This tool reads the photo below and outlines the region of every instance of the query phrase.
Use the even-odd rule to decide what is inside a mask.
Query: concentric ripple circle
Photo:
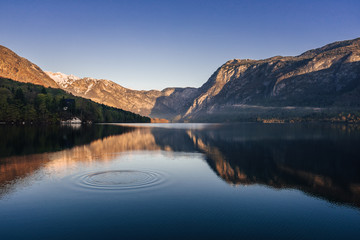
[[[134,189],[145,188],[155,186],[159,184],[164,180],[163,176],[159,173],[151,171],[129,170],[112,170],[110,171],[106,171],[96,172],[84,175],[80,177],[80,185],[83,187],[98,189],[113,190],[129,190]]]

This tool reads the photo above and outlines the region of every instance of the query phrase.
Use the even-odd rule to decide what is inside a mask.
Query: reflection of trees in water
[[[66,128],[56,129],[32,131],[28,132],[22,129],[15,129],[14,133],[6,140],[1,140],[6,146],[10,146],[25,134],[28,134],[20,142],[23,146],[4,152],[6,157],[0,158],[0,195],[4,195],[10,189],[12,184],[16,184],[22,181],[38,170],[43,168],[57,170],[66,169],[72,164],[83,162],[107,161],[112,159],[122,152],[142,150],[152,151],[157,150],[192,152],[201,152],[205,154],[205,158],[212,170],[229,184],[241,185],[246,184],[263,184],[277,188],[295,188],[310,194],[322,197],[332,201],[360,206],[360,166],[359,131],[338,126],[284,125],[269,125],[243,124],[197,130],[150,128],[126,128],[115,126],[102,126],[82,128],[77,130]],[[25,145],[33,140],[39,135],[43,140],[38,140],[41,144],[34,144],[30,147]],[[6,156],[10,154],[24,154],[21,156]],[[29,155],[25,153],[34,153]]]
[[[70,126],[57,126],[59,125],[47,126],[38,125],[34,126],[0,126],[0,136],[7,136],[5,137],[0,137],[0,158],[16,155],[25,155],[37,153],[50,152],[58,151],[80,145],[87,144],[97,139],[113,135],[117,135],[133,130],[129,128],[102,125],[90,126],[83,126],[80,128],[75,129]]]
[[[128,134],[135,130],[132,128],[126,128],[100,125],[91,127],[82,127],[78,129],[74,129],[68,126],[58,127],[60,126],[32,127],[15,126],[0,128],[1,136],[5,134],[6,138],[0,138],[1,153],[0,158],[0,195],[5,194],[12,189],[14,184],[24,184],[24,179],[29,177],[38,170],[45,167],[60,168],[79,161],[86,162],[99,160],[99,158],[104,159],[113,158],[113,156],[105,158],[106,153],[112,154],[117,151],[111,150],[112,146],[120,146],[115,143],[113,139],[122,134]],[[120,140],[120,142],[132,142],[128,140]],[[128,139],[133,137],[127,137]]]

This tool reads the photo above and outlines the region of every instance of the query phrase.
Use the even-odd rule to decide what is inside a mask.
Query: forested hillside
[[[77,117],[83,121],[100,122],[150,122],[150,118],[141,116],[130,112],[96,103],[90,100],[71,95],[60,89],[48,88],[38,85],[18,82],[8,79],[0,78],[0,122],[11,122],[18,123],[22,122],[29,123],[55,123]]]

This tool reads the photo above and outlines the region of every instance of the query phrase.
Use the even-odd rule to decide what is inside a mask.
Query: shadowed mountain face
[[[46,74],[37,66],[26,59],[19,56],[9,49],[5,47],[0,45],[0,77],[4,78],[8,78],[16,81],[41,85],[46,87],[59,88],[58,84]]]
[[[273,112],[282,112],[288,115],[299,116],[318,112],[328,108],[334,108],[345,107],[353,109],[360,109],[360,38],[352,40],[332,43],[321,48],[308,51],[296,57],[283,57],[279,56],[261,60],[242,60],[238,59],[230,60],[219,68],[201,88],[167,88],[161,91],[154,90],[148,91],[138,91],[125,88],[111,81],[88,78],[81,79],[70,75],[47,72],[62,88],[76,95],[88,98],[98,102],[155,118],[164,118],[177,121],[213,121],[236,120],[255,118],[259,116],[273,116]]]
[[[185,128],[175,129],[139,127],[97,126],[93,128],[75,129],[66,128],[61,130],[62,134],[56,134],[56,128],[48,131],[34,129],[23,135],[24,127],[0,128],[2,134],[7,134],[8,138],[2,139],[3,153],[0,159],[0,187],[2,194],[5,194],[22,179],[28,178],[41,168],[51,168],[60,171],[78,162],[91,163],[102,161],[110,161],[120,154],[133,151],[165,151],[171,154],[172,152],[201,153],[211,169],[222,179],[230,184],[239,186],[253,184],[260,184],[279,189],[289,188],[297,189],[309,194],[342,204],[350,204],[360,208],[360,151],[358,147],[360,143],[360,129],[355,127],[340,125],[296,125],[236,124],[238,125],[212,125],[201,128]],[[37,139],[38,144],[33,144],[33,139]]]

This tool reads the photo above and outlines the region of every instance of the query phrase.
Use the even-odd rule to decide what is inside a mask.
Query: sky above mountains
[[[173,1],[169,0],[118,0],[55,1],[51,0],[0,0],[0,19],[1,32],[0,43],[40,66],[45,71],[61,72],[78,76],[109,79],[125,87],[136,89],[162,89],[166,87],[200,87],[220,65],[233,58],[263,59],[278,55],[298,55],[307,50],[320,47],[331,42],[360,37],[360,0],[327,1],[319,0],[287,1],[274,0],[270,1],[212,0]]]

